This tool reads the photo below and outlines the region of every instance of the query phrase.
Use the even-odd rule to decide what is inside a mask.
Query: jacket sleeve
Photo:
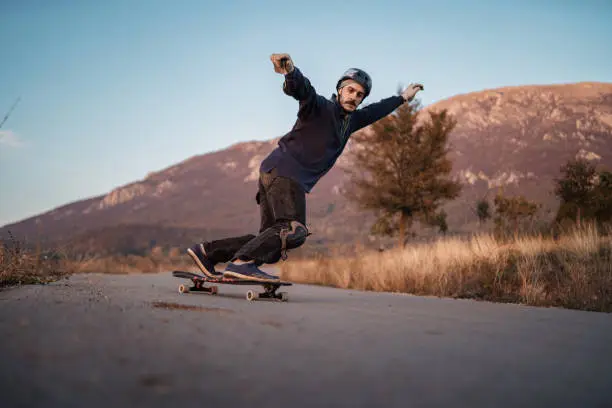
[[[285,75],[285,80],[283,86],[284,93],[298,100],[300,104],[299,108],[298,117],[304,118],[314,112],[318,105],[319,98],[314,88],[308,79],[301,72],[296,66],[291,73]]]
[[[402,96],[399,95],[386,98],[358,110],[353,114],[354,118],[354,125],[353,132],[369,125],[390,114],[391,113],[405,102]]]

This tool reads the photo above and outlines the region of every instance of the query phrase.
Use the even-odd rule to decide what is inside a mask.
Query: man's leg
[[[260,175],[263,192],[260,196],[262,212],[266,209],[272,214],[273,222],[263,223],[259,235],[246,243],[234,256],[224,274],[231,276],[245,278],[254,278],[248,275],[252,272],[256,275],[261,274],[262,280],[267,280],[269,276],[255,267],[265,263],[272,264],[278,262],[281,257],[285,255],[287,250],[299,247],[305,242],[308,233],[305,223],[305,192],[297,183],[290,179],[276,176],[275,170],[270,173],[264,173]],[[242,267],[243,264],[250,264],[250,267]]]
[[[221,277],[222,273],[215,271],[214,266],[219,263],[225,263],[230,261],[238,250],[256,236],[252,234],[199,243],[188,249],[187,252],[192,258],[198,267],[207,275],[211,277]],[[258,192],[256,196],[256,201],[260,207],[260,232],[267,228],[274,223],[272,211],[265,197],[265,191],[260,178],[258,185]]]
[[[256,200],[260,208],[260,224],[259,233],[261,233],[274,224],[274,211],[267,197],[266,190],[265,186],[263,182],[266,181],[268,176],[264,174],[260,176],[258,183],[258,193],[256,197]]]
[[[253,239],[256,235],[247,235],[216,240],[208,242],[205,241],[197,244],[187,249],[187,252],[202,272],[206,275],[210,277],[218,278],[222,276],[222,272],[217,272],[214,267],[218,263],[224,263],[230,261],[237,250],[238,250],[247,242]]]
[[[258,264],[273,264],[279,261],[284,251],[301,246],[305,241],[307,234],[305,223],[305,215],[306,211],[305,194],[300,185],[290,179],[277,176],[274,170],[270,173],[263,173],[261,179],[264,192],[261,197],[263,208],[268,208],[272,215],[272,221],[262,225],[259,235],[244,245],[235,255],[233,260],[254,261]]]

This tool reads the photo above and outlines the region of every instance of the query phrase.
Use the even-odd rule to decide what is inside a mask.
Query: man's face
[[[350,81],[341,88],[340,88],[338,97],[340,105],[347,111],[351,112],[355,110],[359,105],[363,101],[365,94],[364,88],[358,83],[354,81]]]

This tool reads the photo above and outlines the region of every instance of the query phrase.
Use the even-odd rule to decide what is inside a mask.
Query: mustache
[[[351,100],[347,101],[345,101],[345,103],[352,106],[356,106],[356,102]]]

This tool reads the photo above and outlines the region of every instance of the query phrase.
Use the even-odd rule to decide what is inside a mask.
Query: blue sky
[[[366,69],[374,79],[369,103],[395,93],[397,83],[422,82],[426,90],[420,94],[424,105],[458,94],[500,86],[588,81],[612,82],[612,1],[435,1],[215,1],[105,0],[55,1],[0,0],[0,114],[2,118],[17,98],[22,99],[0,131],[0,226],[82,199],[98,195],[198,154],[222,149],[240,141],[265,140],[285,134],[294,124],[297,102],[281,92],[282,77],[273,71],[268,55],[287,51],[322,96],[331,96],[338,76],[351,65]]]

